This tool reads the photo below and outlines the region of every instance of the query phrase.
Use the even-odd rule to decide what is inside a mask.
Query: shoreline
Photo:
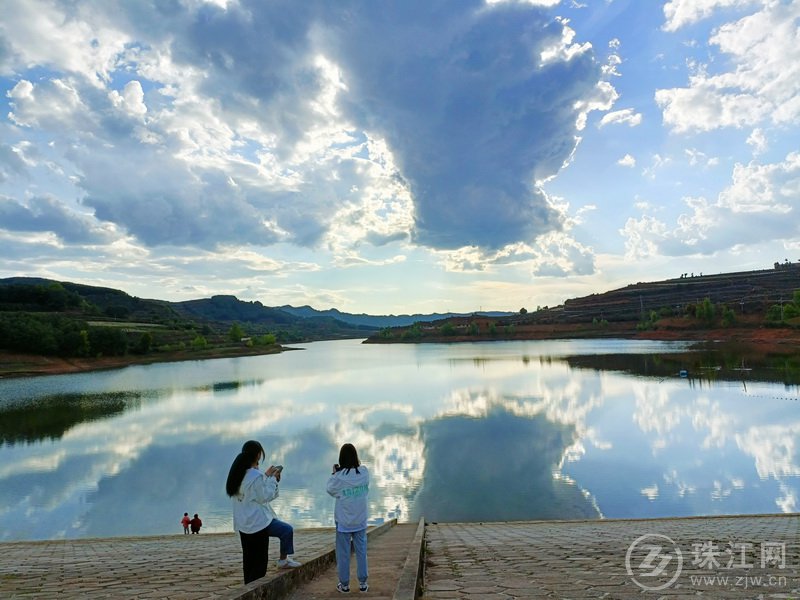
[[[365,338],[363,344],[402,344],[451,343],[558,340],[569,339],[618,339],[687,342],[714,344],[718,343],[742,345],[767,354],[800,354],[800,330],[792,328],[767,328],[669,329],[637,331],[628,327],[614,327],[604,330],[588,329],[572,326],[557,326],[549,325],[535,327],[513,336],[432,336],[419,339],[389,339]],[[14,353],[0,350],[0,380],[42,376],[82,373],[115,369],[138,365],[267,355],[302,349],[293,347],[274,346],[267,348],[231,348],[201,351],[184,350],[168,353],[92,358],[66,358]]]
[[[718,513],[658,516],[588,517],[562,518],[526,518],[502,520],[464,521],[426,521],[426,524],[440,525],[475,524],[513,525],[520,523],[557,524],[575,524],[620,523],[643,524],[675,521],[748,519],[757,518],[800,518],[800,512],[736,512],[734,513]],[[0,549],[16,544],[85,543],[143,541],[163,539],[200,539],[193,536],[189,538],[182,530],[168,532],[140,534],[126,534],[103,536],[21,539],[12,539],[0,540]],[[316,525],[305,527],[295,527],[295,533],[314,534],[322,533],[327,535],[335,532],[335,525]],[[397,524],[418,524],[418,519],[400,520],[393,518],[377,524],[368,524],[368,529],[377,529],[393,521]],[[215,536],[235,536],[235,530],[229,530],[200,532],[204,538]]]
[[[767,352],[786,353],[800,353],[800,329],[788,328],[750,327],[702,329],[668,328],[640,331],[630,327],[618,327],[612,326],[606,329],[590,329],[580,326],[538,325],[526,327],[525,331],[510,335],[499,334],[492,336],[453,335],[449,336],[426,335],[421,338],[409,339],[382,339],[374,337],[366,339],[363,343],[376,344],[474,343],[501,341],[529,341],[579,339],[616,339],[737,344],[751,346]]]
[[[273,346],[266,348],[258,348],[224,349],[220,351],[190,351],[186,350],[152,355],[131,355],[96,358],[67,358],[14,353],[0,350],[0,380],[42,376],[71,374],[118,369],[133,366],[165,363],[278,354],[285,351],[302,350],[302,348],[279,346]]]

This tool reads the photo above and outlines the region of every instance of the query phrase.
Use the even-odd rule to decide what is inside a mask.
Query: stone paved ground
[[[424,600],[458,598],[471,600],[525,598],[606,598],[610,600],[702,597],[716,599],[763,598],[800,599],[800,525],[797,515],[621,521],[595,521],[459,524],[429,524],[426,530],[428,548]],[[239,542],[235,534],[202,534],[198,536],[171,535],[157,537],[15,543],[0,543],[0,598],[158,598],[183,599],[228,597],[241,584],[241,559]],[[300,562],[333,547],[333,529],[296,530],[296,557]],[[381,534],[371,546],[371,557],[385,538],[388,551],[386,566],[390,571],[406,550],[402,532],[413,528],[404,526]],[[329,597],[336,574],[333,570],[297,590],[291,600]],[[378,560],[371,567],[371,590],[366,594],[351,592],[352,597],[389,598],[379,583]],[[277,559],[277,544],[272,543],[271,560]],[[272,561],[268,578],[276,574]],[[761,566],[762,550],[767,561]]]
[[[192,599],[224,597],[243,583],[241,565],[241,547],[236,533],[222,534],[179,535],[124,538],[8,543],[0,543],[0,598],[70,599],[125,598],[158,599]],[[295,558],[301,561],[333,547],[334,529],[304,529],[295,531]],[[271,540],[268,576],[277,574],[278,540]]]
[[[427,549],[424,600],[463,598],[468,600],[527,598],[605,598],[609,599],[652,598],[800,598],[800,528],[797,515],[785,516],[698,518],[651,520],[458,524],[429,524],[426,528]],[[767,560],[762,568],[762,549]],[[647,536],[631,547],[642,535]]]
[[[317,600],[352,597],[356,600],[360,598],[372,600],[390,600],[395,592],[400,574],[410,550],[417,527],[416,522],[397,525],[374,539],[370,538],[368,548],[369,590],[365,593],[359,592],[356,574],[355,556],[351,555],[351,564],[350,595],[337,592],[338,575],[335,564],[311,581],[300,587],[287,597],[287,600]]]

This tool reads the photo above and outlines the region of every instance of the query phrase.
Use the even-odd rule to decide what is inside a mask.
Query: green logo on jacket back
[[[368,484],[363,484],[365,485],[356,486],[342,490],[342,497],[356,497],[366,495],[368,492]]]

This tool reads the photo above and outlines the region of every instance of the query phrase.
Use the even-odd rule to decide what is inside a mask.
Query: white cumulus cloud
[[[767,137],[761,128],[755,128],[748,137],[746,141],[753,149],[754,154],[758,155],[762,153],[766,150],[768,143]]]
[[[627,154],[616,162],[618,164],[625,167],[634,167],[636,164],[636,159],[632,155]]]
[[[682,256],[690,254],[707,254],[758,244],[766,239],[792,241],[800,234],[800,153],[792,152],[779,163],[762,164],[754,161],[748,164],[737,164],[734,169],[731,182],[713,201],[701,196],[683,198],[687,211],[680,215],[672,226],[662,219],[646,214],[638,218],[630,217],[621,230],[629,257],[670,256]]]
[[[642,121],[642,113],[637,113],[631,108],[609,112],[602,117],[599,123],[599,127],[603,127],[610,124],[626,124],[631,127],[634,127],[640,125]]]
[[[754,13],[723,25],[714,32],[709,42],[728,58],[724,64],[731,66],[720,71],[713,65],[697,65],[686,86],[656,90],[655,100],[662,110],[664,123],[677,132],[713,130],[722,127],[752,127],[764,122],[780,125],[797,124],[800,120],[800,44],[796,43],[800,35],[800,3],[770,1]]]
[[[664,4],[663,10],[666,21],[664,29],[668,31],[674,31],[684,26],[689,25],[711,16],[718,8],[745,7],[756,3],[761,0],[670,0]]]

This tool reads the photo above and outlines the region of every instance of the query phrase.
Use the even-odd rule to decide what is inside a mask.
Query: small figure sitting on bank
[[[193,518],[190,520],[191,534],[199,534],[200,530],[202,526],[202,522],[197,513],[195,513]]]

